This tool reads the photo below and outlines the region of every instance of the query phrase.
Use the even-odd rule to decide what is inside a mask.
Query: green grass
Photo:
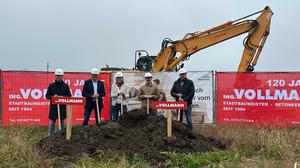
[[[45,128],[34,127],[30,128],[18,127],[10,127],[6,128],[1,128],[0,131],[0,167],[30,167],[28,168],[44,167],[45,165],[44,159],[33,146],[38,140],[45,136]]]
[[[238,152],[241,157],[240,167],[294,167],[294,164],[298,164],[300,161],[300,128],[266,128],[251,126],[241,126],[211,125],[206,125],[196,131],[199,133],[209,136],[212,136],[218,139],[221,139],[227,143],[229,148],[226,150]]]
[[[229,148],[225,151],[219,151],[203,153],[192,153],[180,154],[173,152],[162,152],[167,160],[160,166],[171,167],[252,167],[294,167],[300,163],[300,128],[281,129],[271,128],[247,127],[225,126],[206,126],[197,130],[201,134],[215,137],[224,141]],[[4,128],[0,128],[0,168],[8,167],[19,168],[27,167],[31,168],[48,167],[88,168],[97,167],[101,167],[121,168],[125,167],[140,168],[145,168],[152,167],[138,154],[133,157],[129,157],[124,155],[119,155],[102,152],[98,156],[91,157],[84,155],[73,163],[64,160],[64,158],[56,158],[48,159],[35,148],[33,147],[38,141],[47,136],[48,131],[46,127],[8,127]]]
[[[198,154],[190,154],[192,153],[184,154],[178,154],[174,152],[165,152],[163,153],[167,158],[165,165],[167,167],[182,167],[195,168],[207,166],[212,167],[218,167],[221,165],[226,165],[226,163],[231,163],[229,164],[235,163],[236,166],[240,161],[240,154],[236,152],[209,152],[202,154],[196,153]]]
[[[130,168],[128,167],[135,168],[146,168],[151,166],[146,162],[143,159],[143,158],[137,155],[136,155],[132,158],[128,158],[128,157],[124,155],[118,156],[120,155],[106,154],[99,154],[101,155],[97,155],[95,158],[91,158],[85,155],[80,159],[78,160],[73,164],[75,168],[92,168],[96,167],[103,168]]]

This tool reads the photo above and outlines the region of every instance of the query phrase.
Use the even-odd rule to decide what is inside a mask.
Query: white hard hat
[[[58,67],[55,71],[55,75],[59,75],[60,76],[64,74],[63,70],[59,68]]]
[[[187,73],[187,70],[185,68],[181,68],[178,72],[179,74],[183,74]]]
[[[98,75],[99,74],[99,70],[97,68],[93,68],[91,71],[91,74],[95,74]]]
[[[115,77],[118,78],[119,77],[123,77],[123,73],[121,72],[117,72]]]
[[[148,72],[147,72],[144,77],[146,78],[147,77],[152,77],[152,74]]]

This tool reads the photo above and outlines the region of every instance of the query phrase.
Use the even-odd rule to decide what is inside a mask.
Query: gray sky
[[[155,55],[159,52],[163,38],[167,37],[176,40],[181,39],[186,33],[204,30],[218,25],[230,20],[234,20],[260,10],[269,5],[274,13],[272,20],[270,34],[256,67],[256,71],[300,71],[300,49],[298,51],[300,35],[300,25],[297,19],[300,15],[300,1],[294,0],[228,0],[224,1],[216,0],[86,0],[65,0],[61,1],[55,0],[0,0],[0,68],[4,70],[40,70],[45,71],[47,60],[50,64],[50,70],[55,70],[58,66],[67,71],[89,71],[93,67],[103,67],[107,64],[111,66],[118,66],[132,68],[134,64],[134,51],[140,49],[146,49],[150,54]],[[236,71],[243,51],[242,41],[246,35],[243,35],[203,50],[191,56],[190,60],[185,63],[185,67],[189,70],[206,71],[214,70],[221,71]]]

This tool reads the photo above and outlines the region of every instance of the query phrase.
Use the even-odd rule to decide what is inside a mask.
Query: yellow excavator
[[[243,34],[248,33],[243,42],[244,47],[244,51],[238,68],[238,72],[252,72],[257,62],[270,31],[271,18],[273,13],[270,7],[267,6],[262,10],[236,20],[227,22],[223,24],[201,32],[199,31],[186,34],[182,40],[174,41],[168,38],[164,39],[162,43],[161,50],[157,56],[151,56],[144,50],[138,50],[135,54],[135,66],[134,70],[157,72],[162,71],[173,71],[178,69],[183,66],[183,61],[188,60],[191,55],[205,48]],[[260,15],[254,20],[246,20],[255,15]]]

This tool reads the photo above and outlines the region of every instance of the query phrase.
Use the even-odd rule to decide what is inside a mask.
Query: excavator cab
[[[157,56],[149,56],[148,52],[145,50],[137,50],[135,53],[135,70],[144,71],[150,71],[154,63],[154,61],[156,57]]]

